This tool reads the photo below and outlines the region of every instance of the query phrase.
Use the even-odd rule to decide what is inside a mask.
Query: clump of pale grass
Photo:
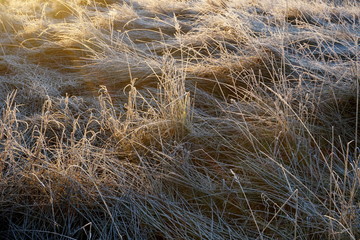
[[[335,4],[324,1],[284,1],[275,5],[270,1],[107,1],[33,1],[0,1],[0,18],[1,56],[0,60],[1,108],[0,119],[1,221],[0,234],[7,239],[357,239],[359,235],[359,153],[358,149],[359,75],[358,5],[354,2]]]

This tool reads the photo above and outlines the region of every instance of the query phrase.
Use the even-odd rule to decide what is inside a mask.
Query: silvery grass
[[[1,235],[8,239],[356,239],[360,237],[359,200],[359,56],[359,4],[355,1],[222,1],[82,0],[33,0],[29,1],[0,1],[0,80],[1,118],[0,122],[1,216]]]

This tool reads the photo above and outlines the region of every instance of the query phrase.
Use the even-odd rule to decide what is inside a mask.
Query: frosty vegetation
[[[209,239],[217,240],[276,239],[322,239],[335,240],[360,238],[360,156],[359,146],[360,6],[357,0],[332,1],[320,0],[51,0],[0,0],[0,235],[4,239]]]

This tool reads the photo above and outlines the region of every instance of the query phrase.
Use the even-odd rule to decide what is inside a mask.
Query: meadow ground
[[[0,0],[0,235],[2,239],[315,239],[360,239],[360,156],[359,146],[360,6],[358,1],[291,0]]]

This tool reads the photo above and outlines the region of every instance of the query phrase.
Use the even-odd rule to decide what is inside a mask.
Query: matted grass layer
[[[0,0],[0,179],[0,236],[4,239],[300,239],[360,239],[360,164],[359,145],[360,7],[358,1],[231,0],[47,0]]]

